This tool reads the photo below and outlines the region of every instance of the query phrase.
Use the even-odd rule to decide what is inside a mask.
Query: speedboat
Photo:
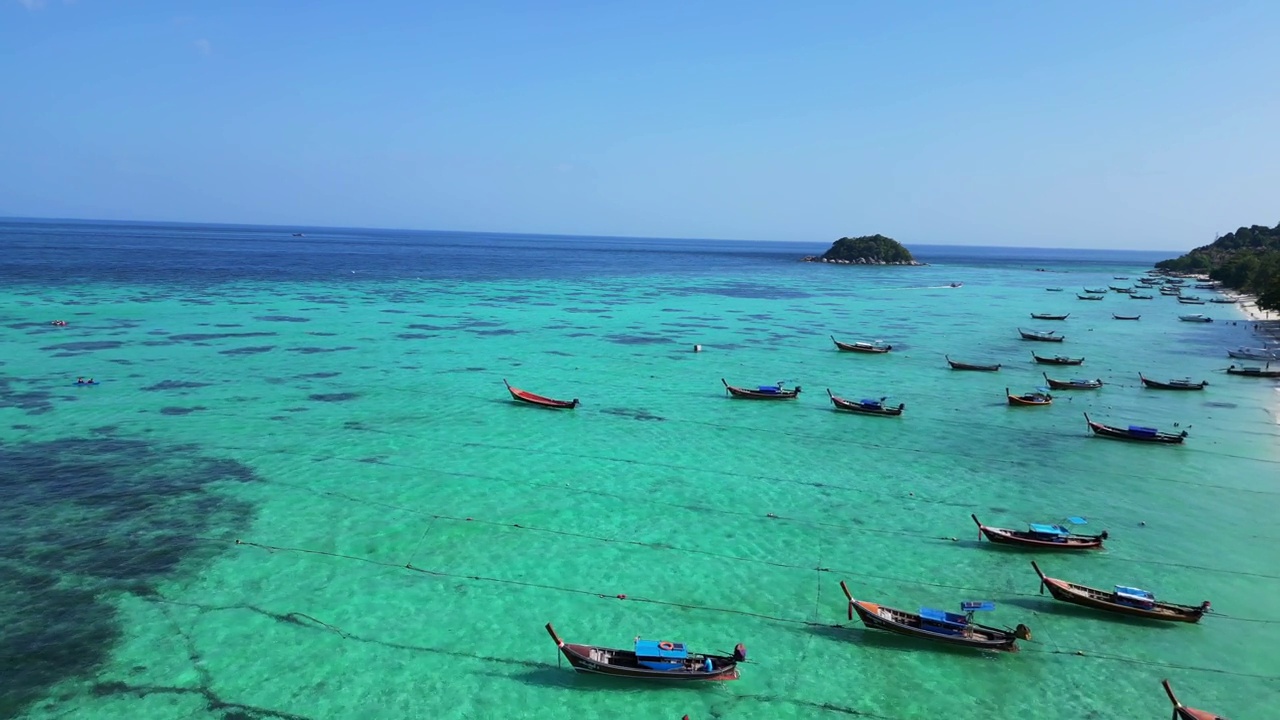
[[[1265,361],[1280,360],[1280,350],[1264,348],[1257,348],[1241,347],[1235,350],[1227,350],[1229,357],[1233,358]]]

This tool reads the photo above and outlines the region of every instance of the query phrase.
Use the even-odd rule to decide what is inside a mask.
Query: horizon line
[[[301,230],[360,230],[386,232],[432,233],[450,233],[468,235],[488,235],[495,234],[531,237],[592,238],[628,240],[693,241],[800,244],[820,245],[825,241],[791,240],[759,240],[732,238],[692,237],[666,237],[635,235],[599,235],[568,233],[518,232],[491,230],[465,230],[323,225],[286,225],[267,223],[244,223],[164,220],[115,220],[96,218],[66,218],[11,216],[0,215],[0,222],[17,221],[48,223],[83,223],[191,226],[280,228],[283,232],[297,232]],[[1051,250],[1071,250],[1109,252],[1139,252],[1185,254],[1191,250],[1157,249],[1004,245],[974,245],[951,243],[913,243],[918,247],[995,248]],[[909,245],[896,240],[905,247]]]

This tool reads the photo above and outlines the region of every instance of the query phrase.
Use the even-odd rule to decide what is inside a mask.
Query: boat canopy
[[[1159,431],[1155,428],[1130,425],[1128,429],[1131,434],[1147,436],[1155,436]]]
[[[671,660],[682,660],[688,658],[688,653],[684,643],[663,643],[659,641],[637,639],[635,643],[635,654],[639,657],[659,658]],[[662,649],[661,644],[668,644],[672,646],[669,650]]]
[[[1038,534],[1051,535],[1066,535],[1070,533],[1064,528],[1056,525],[1029,523],[1031,531]]]
[[[870,399],[864,398],[859,401],[860,405],[871,407],[878,407],[882,404],[878,399]]]
[[[966,612],[983,611],[991,611],[995,609],[995,603],[991,601],[965,601],[961,603],[961,609]]]
[[[781,386],[771,385],[769,386],[758,386],[758,392],[765,393],[778,393],[782,390]]]

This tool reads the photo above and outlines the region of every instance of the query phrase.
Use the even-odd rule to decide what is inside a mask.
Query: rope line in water
[[[531,486],[553,489],[568,489],[572,491],[609,497],[632,503],[645,503],[700,512],[710,512],[740,517],[759,518],[759,514],[733,511],[702,505],[687,505],[665,502],[646,497],[631,497],[594,489],[577,487],[566,484],[530,483]],[[810,525],[881,534],[944,540],[951,538],[903,530],[893,530],[804,519],[767,513],[768,518]],[[1280,577],[1267,574],[1164,562],[1162,561],[1102,556],[1106,559],[1133,563],[1158,565],[1279,580]],[[353,501],[412,513],[427,514],[423,511],[383,502],[365,499],[334,491],[318,490],[280,481],[272,481],[278,484],[293,487],[317,494],[339,497]],[[502,482],[505,478],[477,473],[450,471],[383,461],[379,464],[424,472]],[[910,501],[961,506],[944,500],[933,500],[912,495]],[[266,453],[313,457],[309,454],[282,449],[270,449]],[[753,476],[701,470],[712,474],[752,478],[775,479],[768,476]],[[364,463],[360,460],[328,455],[325,459],[353,463]],[[884,497],[901,500],[906,499],[900,494],[880,493]],[[245,450],[245,448],[221,446],[225,449]],[[826,489],[839,486],[820,485]]]
[[[391,509],[436,519],[471,522],[499,527],[512,527],[609,543],[626,544],[705,555],[738,561],[758,563],[791,569],[828,571],[821,567],[814,568],[755,558],[747,558],[702,550],[622,538],[611,538],[513,523],[483,520],[438,514],[378,501],[372,501],[345,493],[309,488],[304,485],[276,482],[314,494]],[[822,526],[834,527],[855,532],[866,532],[935,540],[955,540],[954,536],[948,537],[908,531],[880,529],[796,519],[770,513],[762,517],[758,514],[724,511],[702,506],[686,506],[623,496],[610,493],[561,485],[533,483],[535,487],[565,489],[617,498],[629,502],[652,502],[671,507],[679,507],[698,511],[721,512],[738,517],[746,517],[759,520],[770,519]],[[1280,580],[1280,576],[1136,558],[1124,558],[1102,555],[1101,559],[1143,565],[1154,565],[1265,579]],[[983,589],[977,588],[933,584],[921,581],[909,581],[847,571],[851,574],[907,584],[922,584],[977,592]],[[416,554],[430,530],[430,525],[422,536],[410,557]],[[471,474],[467,476],[495,480],[500,478]],[[1265,620],[1249,620],[1253,622],[1274,622]],[[1030,597],[1034,594],[1021,594]]]
[[[272,546],[236,539],[236,545],[255,547],[271,552],[294,552],[354,560],[376,565],[409,570],[431,576],[503,584],[589,596],[604,599],[613,599],[686,609],[737,615],[783,623],[812,627],[828,627],[845,628],[843,625],[788,618],[734,609],[675,602],[651,598],[633,597],[623,594],[612,595],[595,591],[477,575],[466,575],[422,568],[411,565],[402,566],[391,563],[324,551]],[[1087,654],[1083,651],[1042,650],[1026,648],[1031,651],[1049,655],[1091,657],[1163,668],[1213,673],[1241,677],[1268,680],[1280,680],[1280,676],[1273,676],[1136,659],[1102,653]]]
[[[827,623],[774,616],[728,608],[696,605],[638,597],[632,597],[622,594],[611,595],[598,592],[532,582],[454,573],[423,568],[408,563],[404,565],[326,551],[274,546],[237,539],[234,544],[256,547],[272,552],[293,552],[326,556],[342,559],[347,559],[390,568],[407,569],[434,576],[475,580],[566,592],[603,598],[629,599],[638,602],[735,614],[809,626],[826,626]],[[867,578],[908,585],[918,585],[971,592],[989,592],[990,588],[977,588],[950,584],[899,578],[836,568],[784,565],[770,561],[767,564],[799,570]],[[1214,612],[1210,617],[1268,624],[1280,624],[1280,620],[1250,619],[1235,617]],[[1039,593],[1009,591],[1002,594],[1018,597],[1039,598]],[[534,528],[490,522],[485,524],[530,530]],[[728,557],[735,560],[754,561],[750,559]],[[680,549],[661,545],[662,549]]]

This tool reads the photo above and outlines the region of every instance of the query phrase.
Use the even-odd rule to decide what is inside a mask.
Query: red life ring
[[[674,644],[668,641],[661,641],[658,646],[661,650],[666,651],[670,651],[674,649]]]

